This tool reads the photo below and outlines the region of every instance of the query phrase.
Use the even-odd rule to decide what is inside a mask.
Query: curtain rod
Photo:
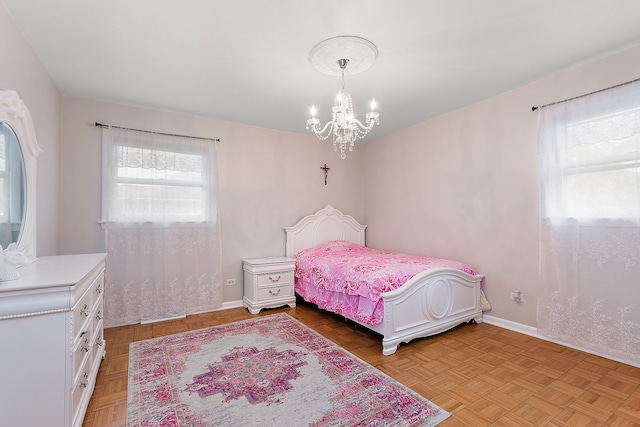
[[[622,86],[632,83],[640,81],[640,78],[639,78],[605,88],[594,91],[586,94],[580,95],[559,101],[554,102],[539,106],[532,106],[531,109],[532,112],[536,111],[537,109],[565,102],[583,97],[587,96],[607,90],[608,90]]]
[[[103,124],[95,122],[95,127],[111,127],[120,129],[131,130],[142,132],[171,136],[184,137],[211,141],[220,142],[220,138],[212,138],[198,137],[185,135],[175,134],[156,132],[144,130],[130,128]]]

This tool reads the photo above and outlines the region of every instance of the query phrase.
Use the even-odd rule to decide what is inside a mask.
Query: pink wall
[[[74,253],[104,251],[104,234],[98,222],[100,218],[101,170],[101,130],[95,127],[94,122],[154,131],[204,137],[219,138],[218,149],[220,182],[223,261],[223,279],[236,278],[236,286],[225,288],[224,300],[228,302],[241,300],[243,287],[241,261],[246,258],[284,255],[285,245],[284,226],[292,225],[306,215],[329,204],[341,208],[358,219],[363,220],[362,181],[362,152],[355,151],[344,161],[333,150],[331,143],[305,135],[295,134],[216,120],[93,100],[64,96],[63,101],[63,141],[61,168],[61,253]],[[326,164],[330,167],[328,185],[324,186],[324,175],[320,167]]]
[[[365,186],[364,205],[368,244],[372,246],[463,260],[486,275],[485,290],[493,309],[488,315],[509,321],[535,327],[538,280],[538,181],[537,158],[537,114],[531,111],[531,106],[553,102],[607,87],[640,77],[640,47],[636,47],[562,73],[450,113],[365,145]],[[509,292],[516,289],[524,292],[524,301],[520,304],[509,300]]]
[[[58,253],[59,233],[59,160],[61,140],[61,94],[16,25],[4,4],[0,1],[0,50],[4,56],[0,68],[0,89],[16,91],[31,113],[38,142],[43,151],[38,160],[37,193],[37,256],[54,255]]]
[[[17,90],[31,111],[38,140],[44,151],[39,159],[38,182],[38,255],[104,251],[104,235],[100,227],[100,130],[93,125],[95,121],[156,131],[222,138],[219,146],[223,244],[223,278],[237,278],[238,286],[225,288],[225,301],[236,301],[242,296],[241,259],[284,254],[284,228],[311,212],[329,203],[367,224],[367,239],[369,246],[462,259],[487,276],[485,289],[494,309],[488,315],[535,328],[538,258],[538,187],[536,133],[537,115],[530,110],[531,106],[557,101],[640,77],[640,46],[621,52],[453,112],[358,147],[342,162],[327,144],[310,137],[209,119],[71,97],[63,98],[0,1],[0,47],[7,58],[0,69],[0,88]],[[519,305],[509,300],[509,290],[523,290],[525,301]],[[325,162],[330,168],[329,185],[324,186],[320,168]]]

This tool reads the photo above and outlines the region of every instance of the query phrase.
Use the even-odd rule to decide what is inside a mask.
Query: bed
[[[333,279],[325,277],[329,270],[341,269],[357,253],[370,251],[365,245],[365,226],[331,206],[327,206],[314,214],[306,216],[293,226],[286,228],[286,256],[296,259],[295,284],[296,294],[303,299],[348,318],[382,336],[382,354],[389,355],[395,353],[399,345],[421,337],[425,337],[440,333],[466,322],[482,323],[481,284],[484,276],[475,272],[463,263],[447,260],[429,259],[427,269],[417,273],[397,287],[388,285],[400,279],[379,279],[374,291],[363,291],[363,287],[354,285],[353,268],[350,277],[332,285]],[[325,294],[333,292],[342,294],[326,298],[313,297],[314,287],[319,284]],[[404,260],[410,264],[414,263],[414,256],[383,251],[376,251]],[[336,252],[341,263],[330,268],[325,254]],[[321,259],[322,266],[308,264],[315,259]],[[372,316],[358,312],[362,305]],[[345,302],[351,298],[353,302]]]

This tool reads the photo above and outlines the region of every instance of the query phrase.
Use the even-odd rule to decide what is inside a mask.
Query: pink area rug
[[[240,322],[143,341],[131,343],[129,361],[127,426],[181,427],[288,426],[434,426],[448,417],[448,413],[286,314],[274,314]]]

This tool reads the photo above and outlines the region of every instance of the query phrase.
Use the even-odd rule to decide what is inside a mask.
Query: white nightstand
[[[262,308],[273,308],[288,305],[295,308],[296,303],[294,289],[294,278],[295,260],[287,257],[267,257],[261,258],[243,260],[244,280],[244,290],[243,305],[253,314],[258,314]]]

